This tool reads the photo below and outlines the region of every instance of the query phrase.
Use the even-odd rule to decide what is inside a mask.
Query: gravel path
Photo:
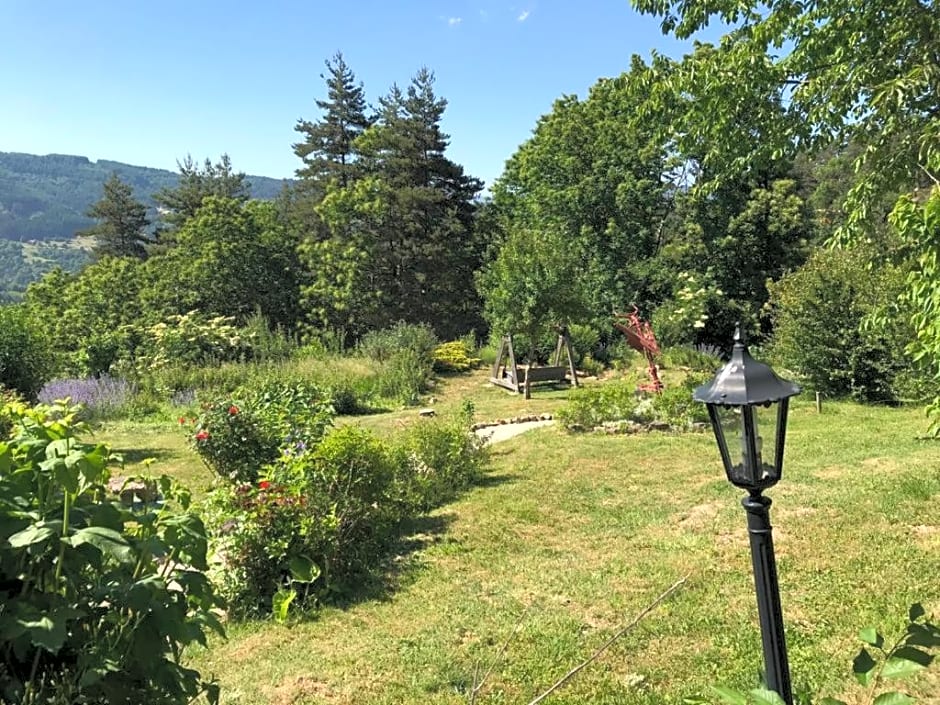
[[[532,429],[546,426],[554,424],[554,420],[541,420],[511,424],[502,424],[483,428],[476,431],[477,435],[484,439],[489,444],[505,441],[513,437]]]

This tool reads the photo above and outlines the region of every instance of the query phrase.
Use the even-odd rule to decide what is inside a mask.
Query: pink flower
[[[209,432],[203,429],[198,432],[195,436],[196,441],[203,441],[209,438]]]

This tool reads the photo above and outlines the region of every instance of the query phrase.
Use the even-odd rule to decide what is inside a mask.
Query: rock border
[[[526,423],[540,421],[548,421],[553,420],[553,415],[549,413],[535,414],[523,416],[503,418],[492,421],[474,423],[471,427],[472,432],[496,426],[514,424]]]

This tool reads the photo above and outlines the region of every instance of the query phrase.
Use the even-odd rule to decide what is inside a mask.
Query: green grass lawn
[[[690,576],[684,587],[547,702],[568,703],[678,703],[714,684],[751,687],[762,660],[741,492],[726,483],[711,435],[575,436],[553,427],[530,432],[495,447],[487,480],[459,500],[416,522],[388,561],[385,585],[351,605],[330,608],[284,627],[267,621],[229,625],[229,638],[194,656],[194,665],[222,682],[223,702],[231,705],[327,703],[468,703],[475,673],[485,670],[517,623],[521,628],[476,698],[476,703],[527,703],[588,655],[679,577]],[[809,403],[797,402],[792,412],[784,480],[770,492],[782,596],[794,683],[853,702],[867,702],[850,676],[858,629],[870,625],[897,630],[915,600],[940,615],[940,442],[916,440],[926,429],[922,411],[827,403],[821,416]],[[179,430],[117,423],[101,434],[137,458],[156,456],[153,471],[175,474],[204,489],[209,475],[190,454]],[[536,392],[529,402],[486,384],[484,374],[444,381],[435,407],[445,411],[473,399],[479,419],[556,410],[566,391]],[[935,668],[916,680],[896,684],[928,704],[940,703],[940,679]],[[413,420],[415,410],[353,420],[384,433]]]

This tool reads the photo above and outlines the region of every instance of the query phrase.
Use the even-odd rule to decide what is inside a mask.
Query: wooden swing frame
[[[551,366],[533,367],[534,351],[530,351],[530,364],[526,366],[518,366],[516,359],[511,334],[503,336],[498,354],[492,368],[490,382],[518,394],[522,392],[528,400],[531,395],[531,385],[535,383],[557,383],[568,382],[574,387],[579,387],[570,340],[566,327],[560,327]],[[568,365],[562,365],[562,352],[566,355]]]

